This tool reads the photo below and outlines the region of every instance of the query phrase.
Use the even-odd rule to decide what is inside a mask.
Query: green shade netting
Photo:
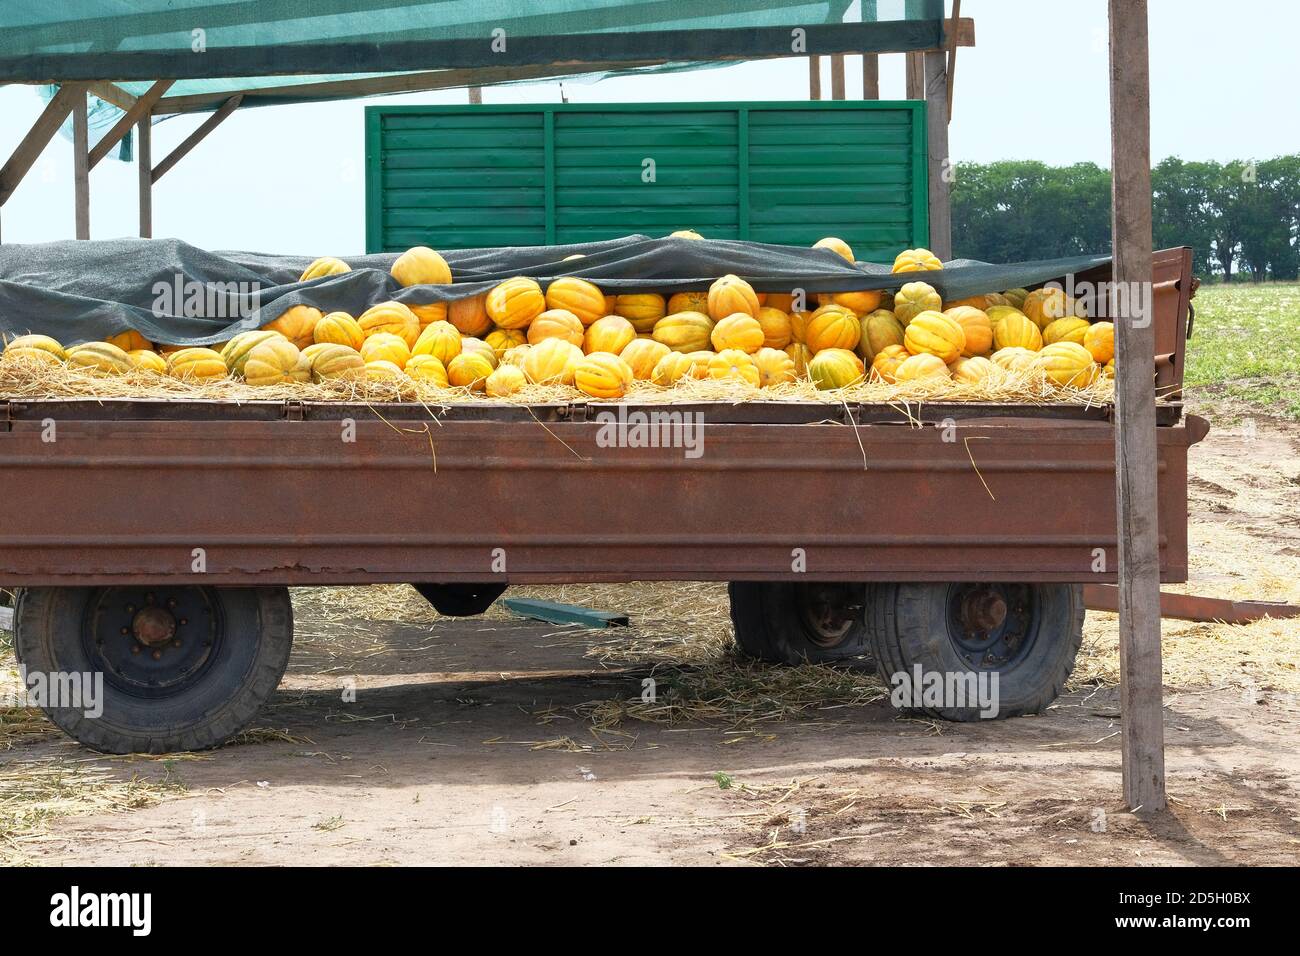
[[[0,82],[123,81],[181,80],[170,93],[211,92],[212,86],[189,88],[189,82],[231,82],[231,90],[249,85],[231,78],[258,78],[263,86],[272,78],[311,73],[316,78],[352,74],[573,64],[575,73],[645,61],[680,62],[787,55],[934,48],[943,40],[943,0],[908,0],[903,4],[817,0],[795,3],[772,0],[311,0],[6,0],[0,7]],[[286,78],[273,81],[290,88],[295,82]]]

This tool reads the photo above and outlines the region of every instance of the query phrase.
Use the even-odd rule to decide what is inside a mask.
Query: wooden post
[[[173,149],[151,172],[151,181],[155,183],[159,180],[214,129],[238,108],[243,99],[243,94],[236,94],[225,101],[221,106],[184,140]]]
[[[905,76],[906,98],[910,100],[921,99],[925,97],[924,58],[924,53],[910,52],[905,54],[905,66],[906,72]]]
[[[152,238],[152,169],[151,146],[151,116],[145,115],[137,124],[137,162],[139,205],[139,234],[141,238]]]
[[[1147,0],[1109,0],[1112,170],[1113,283],[1109,306],[1116,333],[1116,454],[1123,791],[1130,810],[1159,811],[1166,808],[1163,731],[1155,402],[1152,374],[1154,331],[1152,320],[1152,200],[1150,170],[1150,116]]]
[[[831,74],[832,100],[844,100],[846,92],[845,71],[845,58],[843,54],[832,54],[831,59]]]
[[[863,54],[863,100],[876,100],[880,99],[879,84],[879,58],[877,54]]]
[[[929,238],[931,251],[941,260],[947,261],[952,258],[951,216],[948,176],[949,169],[946,56],[943,51],[929,51],[924,54],[925,80],[924,93],[927,104],[926,110],[928,155]]]
[[[90,237],[89,212],[89,155],[88,132],[87,95],[82,89],[75,98],[72,109],[73,117],[74,183],[75,221],[76,239],[87,241]]]
[[[820,57],[816,56],[809,56],[809,99],[814,101],[821,99],[821,84]]]

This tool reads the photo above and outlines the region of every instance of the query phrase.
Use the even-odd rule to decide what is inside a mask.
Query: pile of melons
[[[1090,323],[1078,305],[1058,289],[1012,290],[944,303],[934,288],[922,281],[909,282],[893,294],[871,291],[819,294],[804,303],[802,294],[759,293],[736,275],[725,275],[699,291],[606,295],[596,284],[578,277],[558,277],[545,287],[522,275],[507,279],[484,295],[446,303],[409,306],[396,301],[378,302],[358,316],[295,305],[261,330],[240,333],[218,348],[152,345],[135,331],[66,348],[44,335],[25,335],[8,343],[0,362],[22,360],[62,364],[97,375],[125,374],[135,369],[201,382],[235,378],[256,386],[339,380],[426,384],[506,397],[530,385],[567,385],[597,399],[619,398],[638,379],[669,387],[685,380],[738,380],[763,388],[809,379],[818,389],[838,389],[868,380],[896,383],[935,378],[975,384],[997,370],[1039,372],[1056,385],[1080,388],[1113,371],[1113,326],[1106,322]],[[451,284],[452,271],[441,255],[423,246],[399,255],[390,272],[402,287]],[[942,263],[927,249],[900,252],[892,269],[897,274],[942,269]],[[347,263],[327,256],[310,264],[301,281],[349,271]],[[854,262],[852,250],[841,240],[827,237],[816,244]]]

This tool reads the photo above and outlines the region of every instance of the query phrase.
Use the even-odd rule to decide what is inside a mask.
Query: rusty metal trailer
[[[913,669],[999,673],[1003,716],[1040,710],[1057,695],[1077,652],[1083,617],[1082,586],[1116,581],[1115,441],[1111,407],[761,403],[633,406],[590,402],[524,408],[485,401],[439,408],[283,402],[6,400],[0,395],[0,481],[6,504],[0,535],[0,586],[19,588],[15,631],[18,656],[30,670],[104,675],[105,713],[93,719],[76,707],[47,707],[56,723],[90,746],[112,751],[189,749],[216,745],[247,724],[282,675],[293,630],[288,586],[409,582],[450,615],[480,613],[510,584],[690,580],[731,581],[732,612],[742,650],[775,661],[830,660],[869,654],[889,673]],[[1158,417],[1160,573],[1166,583],[1187,579],[1187,452],[1209,429],[1177,403],[1191,306],[1190,249],[1155,254],[1156,387],[1165,398]],[[698,415],[700,451],[621,440],[611,422],[665,413]],[[970,707],[934,706],[930,711],[955,720],[976,716]]]

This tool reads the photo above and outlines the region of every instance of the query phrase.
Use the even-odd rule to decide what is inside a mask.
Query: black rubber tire
[[[892,691],[891,677],[902,672],[912,676],[918,663],[923,673],[968,674],[974,670],[960,654],[948,628],[950,584],[905,583],[873,585],[868,591],[865,619],[879,674]],[[1032,644],[1022,658],[998,670],[998,719],[1042,712],[1059,696],[1072,670],[1081,644],[1085,610],[1081,586],[1065,584],[1030,584],[1037,610],[1037,624]],[[983,719],[979,707],[907,707],[941,719],[963,722]]]
[[[861,610],[854,610],[855,618],[839,643],[830,647],[818,642],[800,610],[798,588],[819,587],[823,585],[779,582],[731,582],[728,587],[731,615],[738,649],[745,655],[768,662],[792,665],[807,663],[828,663],[856,660],[868,666],[871,650]]]
[[[149,698],[134,695],[104,680],[102,715],[90,718],[79,708],[45,707],[45,712],[56,725],[89,748],[106,753],[165,753],[207,749],[218,746],[245,729],[276,689],[286,668],[292,643],[293,621],[291,604],[287,588],[204,588],[209,600],[219,603],[225,630],[203,672],[168,696]],[[32,673],[94,673],[97,669],[84,646],[82,634],[89,602],[102,588],[26,588],[19,593],[14,632],[16,658]]]

